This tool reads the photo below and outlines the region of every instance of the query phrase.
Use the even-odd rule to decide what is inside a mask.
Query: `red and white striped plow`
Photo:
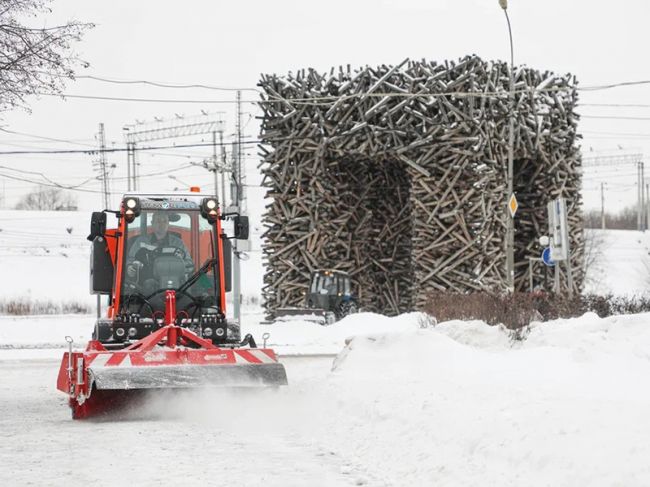
[[[57,383],[58,389],[69,394],[69,400],[74,418],[79,419],[110,411],[130,396],[137,396],[139,391],[167,389],[182,389],[206,387],[259,387],[287,385],[287,376],[283,365],[279,363],[273,350],[253,348],[220,348],[186,329],[173,325],[168,325],[121,350],[109,351],[97,341],[89,341],[86,351],[80,352],[65,352],[60,368]]]

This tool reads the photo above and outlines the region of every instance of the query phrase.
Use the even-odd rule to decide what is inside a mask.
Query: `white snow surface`
[[[171,398],[149,404],[144,415],[124,420],[78,423],[68,420],[62,395],[53,385],[59,362],[39,350],[0,350],[0,391],[5,410],[23,393],[29,401],[19,413],[0,410],[0,435],[9,433],[14,440],[0,443],[0,465],[13,463],[24,448],[35,448],[34,456],[56,446],[49,441],[66,431],[84,431],[83,444],[118,437],[125,448],[135,448],[135,457],[120,455],[118,482],[131,465],[156,473],[157,485],[172,485],[179,477],[158,475],[172,455],[200,447],[195,441],[200,430],[209,435],[208,444],[225,448],[210,435],[238,445],[237,455],[253,455],[269,482],[247,474],[248,485],[301,485],[311,473],[315,476],[304,485],[424,485],[650,486],[650,421],[646,420],[650,402],[650,314],[599,318],[591,313],[579,318],[532,325],[526,340],[513,342],[505,329],[478,322],[453,321],[422,328],[426,322],[418,312],[391,318],[362,312],[326,328],[306,322],[247,326],[258,339],[265,330],[272,334],[268,344],[282,352],[340,352],[334,359],[322,359],[318,367],[307,356],[300,361],[287,357],[290,387],[256,397],[207,393]],[[51,452],[30,468],[43,474],[53,469],[52,485],[75,480],[60,463],[61,457]],[[56,331],[74,335],[81,333],[81,323],[65,317],[43,317],[39,326],[50,320]],[[149,445],[165,444],[162,454],[149,456],[145,467],[136,461],[144,436]],[[10,335],[17,345],[20,339],[14,320],[0,319],[3,341]],[[301,462],[302,469],[293,470],[278,460],[274,447],[288,455],[287,462]],[[204,473],[186,477],[202,482],[213,467],[202,463]],[[101,463],[100,446],[90,448],[91,462]],[[55,417],[45,422],[37,416],[40,406]],[[27,478],[23,472],[7,477],[20,483]],[[260,443],[266,437],[270,455],[265,457]],[[24,343],[29,343],[30,326],[23,326]],[[79,479],[92,480],[88,473]]]

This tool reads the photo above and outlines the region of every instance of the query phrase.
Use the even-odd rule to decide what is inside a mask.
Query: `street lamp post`
[[[506,234],[506,283],[509,292],[514,292],[514,215],[510,212],[508,207],[511,199],[514,193],[513,182],[514,176],[513,171],[514,127],[514,56],[511,26],[507,10],[508,5],[506,0],[499,0],[499,4],[503,10],[507,21],[510,45],[510,65],[509,88],[510,107],[509,112],[509,130],[508,153],[507,185],[506,206],[506,219],[507,223]]]

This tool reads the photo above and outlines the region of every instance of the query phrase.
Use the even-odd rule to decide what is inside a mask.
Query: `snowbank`
[[[649,485],[650,477],[647,411],[650,403],[650,315],[641,315],[603,319],[590,314],[581,318],[534,326],[526,342],[511,344],[504,330],[474,323],[449,322],[435,328],[406,330],[399,335],[379,333],[354,338],[337,358],[323,398],[323,435],[331,428],[346,436],[328,439],[371,471],[381,471],[389,485]]]

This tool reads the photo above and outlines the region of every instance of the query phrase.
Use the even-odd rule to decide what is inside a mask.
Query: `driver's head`
[[[159,211],[153,213],[152,218],[152,225],[155,236],[156,235],[157,239],[161,239],[165,237],[167,233],[169,225],[169,216],[164,212]]]

